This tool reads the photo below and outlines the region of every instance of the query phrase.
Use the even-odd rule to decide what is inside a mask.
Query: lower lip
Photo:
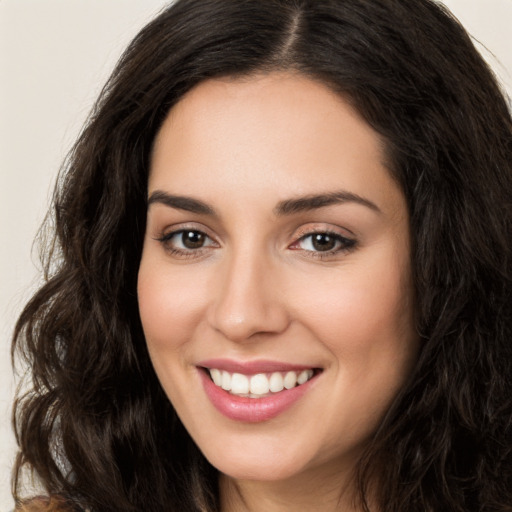
[[[207,374],[203,369],[199,369],[199,373],[207,396],[218,411],[228,418],[233,420],[250,423],[255,423],[269,420],[279,415],[288,409],[300,399],[310,388],[312,383],[316,380],[316,376],[305,383],[288,390],[281,391],[262,398],[250,398],[233,395],[214,384]]]

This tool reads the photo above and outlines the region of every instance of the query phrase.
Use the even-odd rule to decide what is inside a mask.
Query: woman
[[[34,469],[52,499],[26,504],[40,510],[200,510],[207,511],[256,510],[459,511],[509,510],[512,501],[511,432],[511,260],[512,122],[504,97],[463,29],[444,9],[429,1],[179,0],[140,32],[119,63],[70,157],[54,200],[56,242],[49,245],[48,281],[22,312],[15,333],[15,346],[32,366],[33,390],[18,399],[15,414],[20,449],[13,487],[19,487],[23,467]]]

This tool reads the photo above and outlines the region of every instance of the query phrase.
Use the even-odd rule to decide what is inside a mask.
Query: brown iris
[[[337,241],[336,238],[326,233],[319,233],[312,235],[312,244],[316,251],[329,251],[334,249]]]
[[[203,247],[206,237],[203,233],[196,231],[184,231],[181,236],[184,247],[191,249],[195,249]]]

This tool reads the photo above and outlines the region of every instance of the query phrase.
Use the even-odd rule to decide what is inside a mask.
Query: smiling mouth
[[[322,370],[312,368],[299,371],[293,371],[265,373],[260,373],[249,375],[238,373],[232,373],[225,370],[214,368],[204,368],[213,383],[218,387],[226,391],[231,395],[248,398],[264,398],[280,392],[284,390],[288,390],[302,385],[310,380]]]

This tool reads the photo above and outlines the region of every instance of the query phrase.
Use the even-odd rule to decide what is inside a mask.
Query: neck
[[[315,471],[305,472],[285,480],[271,481],[237,480],[222,474],[219,479],[221,507],[221,512],[287,512],[291,510],[314,512],[361,512],[362,508],[358,504],[357,493],[352,477],[340,474],[339,468],[337,472]]]

